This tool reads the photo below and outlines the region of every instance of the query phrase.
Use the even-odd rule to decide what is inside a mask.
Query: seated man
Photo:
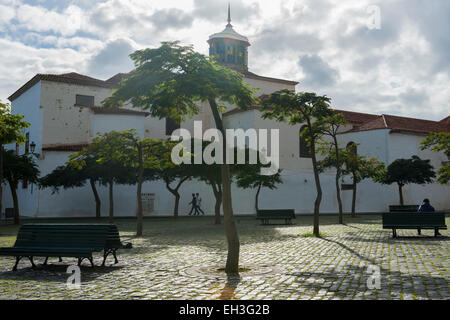
[[[420,206],[418,210],[418,212],[433,212],[435,211],[434,207],[430,204],[430,202],[428,198],[425,198]],[[421,230],[419,227],[418,232],[419,236],[421,234]],[[437,231],[437,235],[440,235],[439,231],[438,233]]]
[[[428,198],[424,199],[422,204],[419,207],[418,212],[434,212],[435,210],[433,206],[432,207]]]

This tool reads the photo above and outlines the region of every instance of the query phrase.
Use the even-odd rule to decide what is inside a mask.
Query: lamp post
[[[32,141],[30,145],[31,154],[37,157],[38,159],[40,156],[40,154],[38,153],[33,152],[35,151],[36,145],[34,141]]]

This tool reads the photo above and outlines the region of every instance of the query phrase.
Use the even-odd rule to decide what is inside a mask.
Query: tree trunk
[[[138,155],[139,166],[138,173],[137,194],[137,204],[138,208],[137,213],[137,229],[136,236],[140,238],[143,234],[143,218],[142,197],[142,188],[143,172],[144,170],[143,163],[142,146],[139,142],[137,143]]]
[[[222,203],[222,191],[220,185],[215,186],[217,185],[216,184],[212,182],[209,183],[211,184],[216,201],[215,204],[215,223],[216,225],[221,224],[221,216],[220,211]]]
[[[174,218],[178,218],[179,214],[179,208],[180,196],[178,192],[175,195],[175,200],[174,209],[174,213],[173,211]]]
[[[175,199],[175,203],[173,213],[174,217],[177,218],[179,214],[179,204],[180,196],[176,188],[171,188],[169,183],[168,181],[164,181],[166,182],[166,187],[168,191],[174,195]]]
[[[403,185],[402,184],[398,184],[398,187],[400,199],[400,205],[404,205],[404,202],[402,190]]]
[[[181,186],[188,178],[189,177],[184,177],[186,178],[182,178],[178,183],[175,188],[170,187],[170,181],[166,180],[165,179],[166,187],[170,193],[171,192],[175,197],[175,202],[173,214],[176,219],[179,215],[179,207],[180,195],[178,191]]]
[[[2,212],[2,200],[3,188],[2,190],[3,182],[3,145],[0,145],[0,218],[1,220]]]
[[[9,180],[9,184],[13,200],[14,214],[14,223],[15,225],[19,225],[20,223],[19,204],[17,193],[17,184],[15,184],[10,181]]]
[[[229,167],[226,163],[226,139],[225,130],[218,109],[215,99],[209,98],[209,103],[215,120],[216,128],[223,134],[223,156],[224,162],[221,166],[222,184],[223,200],[224,222],[228,246],[228,254],[225,269],[226,273],[238,273],[239,269],[239,255],[240,245],[236,225],[235,225],[232,207],[231,188],[231,183]]]
[[[95,185],[95,181],[93,179],[89,179],[91,187],[92,190],[94,195],[96,206],[96,218],[100,218],[101,216],[101,201],[99,196]]]
[[[351,215],[353,219],[356,215],[356,200],[357,188],[356,177],[354,173],[353,175],[353,179],[352,196],[352,202]]]
[[[311,140],[311,150],[313,169],[317,195],[314,204],[314,215],[313,230],[313,234],[317,237],[320,235],[319,230],[319,221],[320,205],[322,197],[322,191],[320,182],[315,149],[315,141],[313,138],[313,134],[311,124],[309,120],[307,122],[310,134]]]
[[[114,208],[113,191],[113,185],[114,183],[112,177],[109,182],[109,222],[112,223],[114,222]]]
[[[261,186],[263,185],[260,184],[257,189],[257,191],[255,197],[255,212],[257,213],[259,208],[258,205],[259,194],[261,189]]]
[[[343,225],[343,208],[342,204],[340,188],[339,183],[339,179],[341,174],[340,165],[339,151],[338,147],[338,142],[336,136],[337,135],[333,135],[336,158],[336,176],[335,180],[336,186],[336,193],[339,211],[338,223]]]

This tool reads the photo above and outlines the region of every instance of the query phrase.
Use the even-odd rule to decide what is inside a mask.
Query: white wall
[[[381,129],[379,130],[373,130],[341,134],[339,140],[344,147],[350,140],[358,144],[358,154],[377,158],[381,161],[388,165],[395,160],[401,158],[409,158],[413,155],[417,155],[422,159],[430,159],[436,171],[446,158],[445,153],[439,153],[428,150],[420,151],[420,142],[424,139],[426,135],[410,133],[392,133],[390,129]],[[358,209],[364,211],[387,211],[389,205],[399,204],[399,198],[398,187],[396,184],[390,185],[384,185],[372,182],[371,180],[365,180],[358,184],[357,205]],[[424,198],[430,198],[433,205],[437,210],[450,210],[450,200],[448,196],[450,193],[450,187],[441,185],[437,183],[421,185],[412,184],[407,185],[403,188],[404,204],[420,204]],[[344,202],[347,207],[351,204],[351,190],[343,191],[345,198]],[[351,183],[351,178],[346,178],[345,183]]]
[[[279,90],[286,89],[295,90],[295,85],[285,84],[286,83],[268,81],[249,78],[244,78],[244,82],[250,85],[253,88],[258,89],[260,90],[256,91],[255,96],[259,96],[264,94],[268,94],[267,95]]]
[[[388,136],[388,153],[389,163],[390,163],[399,158],[409,158],[413,155],[417,155],[422,159],[427,159],[431,160],[430,163],[434,167],[435,171],[441,166],[443,161],[447,160],[447,156],[442,152],[434,152],[430,150],[420,150],[420,142],[424,140],[426,135],[407,133],[390,133]],[[403,189],[403,193],[405,204],[420,204],[424,198],[429,198],[433,206],[437,209],[442,210],[446,210],[450,209],[450,186],[444,186],[437,183],[430,184],[420,185],[412,184],[406,185]],[[392,204],[397,204],[399,200],[397,186],[394,185],[390,188],[394,189],[390,200]]]
[[[122,131],[130,129],[135,129],[138,136],[140,137],[144,137],[145,127],[145,117],[138,115],[118,114],[96,114],[92,113],[89,118],[90,120],[90,137],[91,139],[97,135],[106,133],[114,130],[117,131]]]
[[[94,104],[100,106],[102,101],[111,94],[111,89],[97,87],[46,81],[42,81],[41,105],[44,109],[43,126],[43,145],[50,145],[73,144],[82,144],[88,142],[90,134],[90,109],[76,106],[76,94],[94,96]]]

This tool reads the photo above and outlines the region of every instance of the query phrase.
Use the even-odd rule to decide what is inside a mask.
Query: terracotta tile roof
[[[105,114],[126,115],[134,115],[143,116],[147,117],[151,114],[148,112],[136,110],[127,109],[123,108],[106,108],[99,106],[92,106],[74,105],[77,107],[90,109],[94,114]]]
[[[335,109],[336,112],[342,113],[347,121],[353,125],[352,129],[341,133],[355,132],[382,129],[390,129],[393,131],[402,131],[419,133],[442,132],[450,132],[450,116],[445,118],[440,121],[436,121],[420,119],[389,115],[380,115]],[[250,110],[258,110],[260,106],[257,103],[244,110],[236,108],[222,114],[225,116],[231,115]],[[267,96],[263,95],[258,98],[263,99]]]
[[[358,127],[351,130],[351,132],[372,130],[381,129],[390,129],[393,131],[399,131],[420,133],[441,132],[450,132],[450,125],[444,122],[440,121],[436,121],[420,119],[405,117],[398,116],[388,115],[383,114],[375,119],[367,122]]]
[[[106,80],[106,82],[111,83],[116,85],[120,85],[119,84],[122,80],[127,78],[132,75],[134,71],[132,71],[128,73],[119,73],[110,78]]]
[[[450,116],[447,116],[447,117],[439,121],[439,123],[443,124],[441,125],[446,125],[450,127]]]
[[[347,121],[353,124],[362,124],[373,120],[379,117],[378,115],[365,113],[350,111],[335,109],[335,113],[336,112],[342,113]]]
[[[10,96],[8,98],[11,102],[16,99],[26,91],[40,81],[44,81],[59,82],[73,84],[91,86],[101,87],[106,88],[115,88],[118,86],[113,83],[97,79],[73,72],[72,73],[68,73],[56,75],[52,74],[38,74],[36,75],[16,91]]]
[[[79,151],[83,148],[88,146],[88,144],[62,144],[58,145],[44,145],[42,148],[43,151]]]

